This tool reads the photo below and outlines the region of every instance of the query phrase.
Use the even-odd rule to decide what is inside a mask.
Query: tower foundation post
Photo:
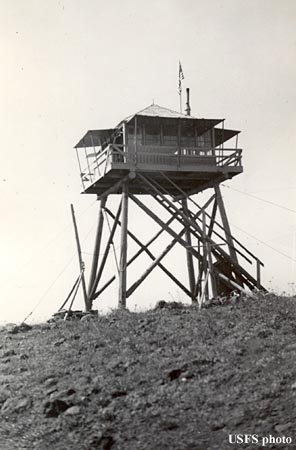
[[[124,308],[126,307],[127,289],[127,255],[128,217],[128,201],[129,193],[128,180],[123,184],[122,191],[122,200],[121,223],[121,234],[120,251],[119,274],[119,280],[118,303],[119,307]]]

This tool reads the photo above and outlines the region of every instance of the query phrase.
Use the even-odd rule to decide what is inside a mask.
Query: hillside
[[[198,450],[259,449],[265,435],[292,437],[292,444],[272,444],[263,448],[296,449],[295,423],[296,419],[296,325],[295,320],[296,298],[285,298],[268,295],[255,300],[240,298],[201,310],[197,308],[174,304],[143,313],[119,311],[97,318],[36,325],[29,329],[2,327],[0,334],[0,450],[97,450]],[[258,434],[259,444],[233,445],[229,443],[229,434]]]

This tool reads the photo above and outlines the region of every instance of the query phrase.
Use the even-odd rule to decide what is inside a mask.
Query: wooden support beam
[[[220,183],[228,179],[233,178],[230,176],[229,176],[222,175],[218,176],[211,181],[207,181],[201,185],[197,188],[192,189],[187,191],[187,196],[190,196],[196,194],[205,190],[209,188],[213,188],[213,185],[216,183]],[[175,200],[179,200],[183,198],[184,198],[184,194],[179,194],[181,195],[175,196]]]
[[[250,291],[250,292],[243,288],[243,287],[227,277],[223,274],[222,273],[218,273],[218,276],[227,284],[231,287],[238,290],[248,296],[255,298],[254,294]]]
[[[71,206],[71,211],[74,228],[76,242],[78,255],[81,278],[82,287],[86,311],[89,311],[91,308],[87,294],[85,281],[84,272],[85,267],[82,259],[81,248],[79,237],[77,224],[76,221],[74,207],[72,203]]]
[[[179,238],[177,233],[169,227],[155,214],[144,204],[136,197],[132,194],[130,194],[130,198],[149,216],[157,223],[167,231],[172,237],[176,238],[179,243],[186,249],[188,248],[185,240],[181,238]],[[201,258],[201,256],[194,248],[190,248],[189,250],[199,261]]]
[[[96,275],[89,298],[91,302],[94,300],[95,292],[102,275],[108,255],[111,246],[118,222],[121,210],[121,202],[120,202],[114,222],[107,242],[106,245],[104,253],[102,257],[100,266]]]
[[[142,252],[145,252],[153,261],[157,258],[153,254],[148,248],[155,240],[164,230],[163,227],[146,245],[142,244],[140,240],[130,231],[128,229],[128,235],[140,246],[140,250],[128,261],[127,266],[133,262]],[[181,289],[183,290],[185,294],[191,298],[191,293],[164,265],[158,262],[158,267]],[[115,277],[111,277],[107,282],[93,297],[96,298],[114,281]],[[106,212],[113,218],[115,217],[111,211],[106,208]],[[175,218],[175,214],[166,223],[168,226]],[[118,224],[121,225],[121,221],[118,221]],[[185,230],[182,231],[185,232]]]
[[[103,210],[106,204],[107,198],[108,197],[103,197],[100,201],[100,202],[97,227],[95,243],[94,247],[94,251],[92,260],[92,264],[90,276],[88,290],[88,297],[91,302],[91,292],[93,292],[94,283],[96,276],[97,272],[98,262],[100,252],[101,240],[103,229],[104,218],[103,214]]]
[[[194,270],[193,257],[191,253],[186,249],[187,264],[189,283],[190,289],[192,296],[191,300],[193,301],[191,302],[196,302],[195,291],[195,274]],[[185,239],[187,243],[187,246],[191,248],[192,246],[192,241],[191,237],[190,228],[186,225]],[[182,202],[183,209],[187,216],[189,217],[189,213],[188,208],[187,199],[183,199]]]
[[[208,263],[208,251],[212,251],[211,250],[208,245],[208,243],[206,239],[206,218],[205,213],[204,211],[202,215],[203,225],[202,231],[203,241],[203,270],[204,274],[207,274],[204,284],[203,296],[204,296],[207,301],[209,298],[208,276],[209,272]]]
[[[128,290],[126,295],[128,297],[134,292],[147,277],[152,271],[155,267],[159,265],[160,262],[165,256],[172,248],[177,242],[177,240],[173,239],[170,243],[161,253],[157,258],[155,258],[153,262],[145,271],[140,277]],[[183,235],[183,230],[182,233]]]
[[[217,206],[218,206],[216,198],[215,199],[212,211],[211,218],[208,231],[208,236],[211,238],[213,232],[213,228],[215,223],[215,221],[217,210]]]
[[[210,273],[209,268],[206,272],[204,283],[204,287],[201,295],[199,301],[199,308],[201,308],[203,304],[205,299],[207,300],[208,298],[208,285],[209,275]]]
[[[234,263],[238,263],[238,260],[232,237],[230,228],[225,208],[224,204],[219,185],[216,185],[214,188],[216,194],[216,198],[218,205],[221,218],[224,230],[225,230],[225,235],[228,246],[230,257],[236,262]]]
[[[122,308],[126,308],[126,299],[127,277],[127,241],[128,219],[128,206],[129,188],[127,180],[123,185],[122,190],[122,205],[121,228],[121,236],[120,251],[119,274],[119,281],[118,302],[118,306]]]
[[[98,198],[102,199],[102,198],[106,197],[105,198],[109,195],[117,191],[129,178],[129,174],[127,175],[121,179],[116,183],[108,189],[101,194],[98,195]]]
[[[257,280],[253,277],[251,275],[220,247],[217,247],[212,239],[208,238],[211,245],[212,252],[216,257],[217,259],[221,259],[221,257],[232,267],[238,278],[242,275],[249,281],[249,285],[257,286]],[[202,240],[202,231],[196,222],[186,216],[182,211],[178,210],[172,201],[167,198],[148,180],[143,175],[139,174],[139,177],[145,181],[150,188],[155,191],[155,193],[163,199],[162,205],[165,206],[164,203],[165,201],[172,211],[179,211],[179,215],[183,220],[183,225],[186,224],[190,226],[197,231]],[[156,221],[160,219],[154,215]],[[260,286],[260,289],[265,290],[263,286]],[[198,260],[200,256],[199,254]]]
[[[77,294],[79,287],[81,281],[84,274],[84,269],[80,274],[77,284],[75,288],[75,289],[72,300],[71,301],[68,309],[67,312],[64,317],[64,321],[66,321],[68,317],[70,312],[71,312],[73,304]]]
[[[260,289],[261,281],[261,265],[260,260],[257,259],[256,261],[257,277],[257,285],[258,289]]]
[[[168,181],[181,193],[183,197],[177,196],[174,197],[174,200],[178,200],[182,198],[188,198],[197,208],[201,209],[206,209],[213,199],[216,199],[213,208],[212,215],[206,214],[211,220],[209,228],[208,236],[211,237],[213,231],[215,235],[222,239],[226,242],[226,239],[217,232],[213,230],[214,225],[216,225],[225,232],[225,229],[215,219],[217,208],[216,194],[214,194],[206,204],[201,208],[192,198],[188,196],[184,190],[183,190],[175,183],[163,172],[161,172],[162,176]],[[238,244],[244,251],[257,260],[257,257],[239,242],[236,238],[231,235],[232,240]],[[236,249],[236,252],[242,256],[246,261],[252,264],[252,261],[248,258],[240,251]],[[264,264],[259,260],[261,265],[264,266]]]

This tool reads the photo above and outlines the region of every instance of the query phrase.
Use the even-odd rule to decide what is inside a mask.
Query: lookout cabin
[[[224,119],[213,119],[197,118],[173,111],[167,108],[153,104],[146,108],[122,120],[116,127],[108,129],[89,130],[75,147],[77,153],[83,192],[100,195],[113,186],[124,176],[128,174],[135,180],[130,185],[130,192],[136,194],[143,194],[147,193],[141,182],[137,180],[136,174],[140,172],[161,181],[162,186],[166,177],[173,181],[177,190],[181,189],[187,194],[194,194],[234,176],[242,172],[242,150],[238,148],[238,137],[239,131],[224,128]],[[170,194],[175,194],[173,184],[169,183],[165,186]]]

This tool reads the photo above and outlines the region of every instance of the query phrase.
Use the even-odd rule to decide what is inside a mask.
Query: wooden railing
[[[96,180],[104,175],[109,168],[119,168],[123,165],[143,168],[143,166],[150,166],[163,168],[164,166],[173,167],[177,169],[189,166],[196,166],[241,167],[242,149],[237,149],[189,148],[141,146],[135,152],[130,149],[126,152],[122,146],[112,144],[106,147],[102,152],[93,153],[87,157],[87,163],[81,175],[83,186],[91,184]]]

